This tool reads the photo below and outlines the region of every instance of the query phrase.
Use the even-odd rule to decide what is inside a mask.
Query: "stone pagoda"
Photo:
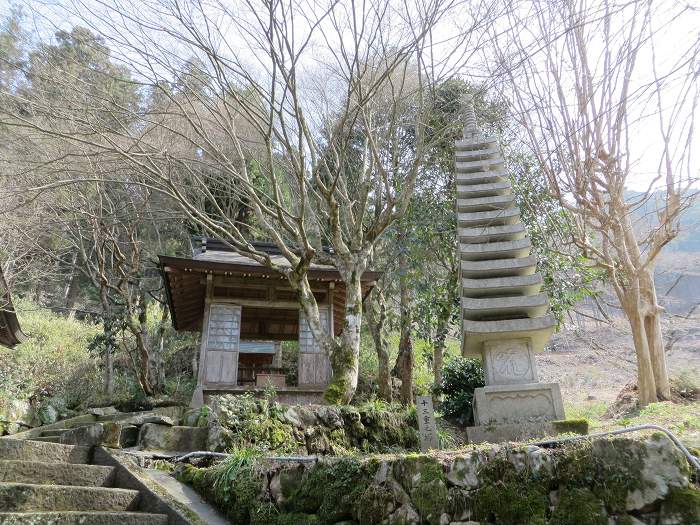
[[[549,302],[546,293],[542,293],[543,279],[536,269],[536,258],[530,254],[532,247],[520,215],[505,167],[502,151],[496,137],[483,135],[477,127],[472,98],[467,96],[464,101],[465,113],[464,139],[456,141],[456,176],[462,323],[462,353],[467,357],[481,357],[485,373],[486,386],[475,391],[474,404],[475,426],[467,430],[471,442],[512,440],[546,434],[552,430],[546,422],[565,418],[558,384],[538,382],[535,353],[542,351],[554,330],[555,320],[548,314]]]

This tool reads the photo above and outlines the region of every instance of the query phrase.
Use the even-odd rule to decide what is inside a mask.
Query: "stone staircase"
[[[166,525],[169,521],[167,515],[139,512],[141,495],[139,491],[115,487],[116,474],[114,467],[91,464],[91,447],[63,445],[56,443],[61,437],[58,430],[48,430],[45,435],[29,440],[0,439],[0,525],[68,525],[72,524],[93,525]]]

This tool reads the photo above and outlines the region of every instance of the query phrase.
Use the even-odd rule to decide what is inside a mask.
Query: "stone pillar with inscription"
[[[543,350],[555,327],[555,321],[548,313],[548,296],[542,292],[543,280],[536,268],[536,258],[530,254],[531,246],[505,169],[503,156],[496,138],[484,135],[478,130],[472,100],[468,95],[464,101],[464,139],[456,141],[456,175],[462,323],[462,351],[464,355],[481,357],[486,377],[486,386],[475,391],[474,404],[475,426],[467,430],[470,441],[492,441],[516,439],[538,434],[538,425],[565,417],[558,383],[539,383],[534,354]]]

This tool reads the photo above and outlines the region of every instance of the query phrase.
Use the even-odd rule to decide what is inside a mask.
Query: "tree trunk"
[[[112,308],[108,296],[106,287],[100,286],[100,299],[102,310],[104,345],[104,393],[109,399],[113,395],[114,389],[114,340],[114,320],[112,316]]]
[[[629,291],[622,302],[632,333],[637,361],[637,377],[639,401],[641,407],[658,400],[652,364],[651,354],[646,333],[643,310],[639,296],[636,291]]]
[[[345,280],[346,291],[345,320],[342,334],[339,343],[334,344],[330,356],[330,360],[333,372],[333,376],[324,394],[325,400],[331,404],[346,404],[351,401],[357,388],[359,367],[360,336],[362,317],[362,310],[361,273],[356,270],[352,270]]]
[[[78,259],[77,250],[73,257],[70,270],[70,275],[64,289],[63,298],[64,306],[70,318],[74,317],[75,313],[74,309],[79,290],[78,281],[79,273],[76,267]]]
[[[414,359],[412,339],[412,335],[413,315],[411,295],[409,287],[408,268],[407,254],[403,250],[399,256],[399,267],[400,277],[399,281],[400,295],[400,333],[399,352],[397,358],[395,369],[395,374],[401,379],[400,400],[403,405],[412,405],[413,391],[412,373],[414,365]]]
[[[412,404],[412,394],[413,389],[412,374],[414,363],[413,347],[410,329],[402,332],[399,344],[399,353],[395,368],[397,376],[401,379],[400,396],[401,404],[408,405]]]
[[[379,288],[375,287],[374,291],[366,298],[366,315],[367,321],[373,340],[378,360],[378,370],[377,377],[379,398],[388,402],[392,402],[392,395],[390,378],[389,355],[389,347],[386,335],[386,304],[383,294]]]
[[[646,269],[640,279],[640,290],[641,296],[646,303],[644,319],[645,334],[651,358],[651,362],[656,388],[657,397],[661,400],[667,400],[671,398],[670,383],[666,363],[666,358],[661,325],[661,314],[663,310],[658,303],[653,274],[653,269]]]
[[[433,360],[434,384],[436,385],[440,384],[442,376],[443,359],[449,322],[449,311],[444,313],[441,311],[438,320],[434,345]]]

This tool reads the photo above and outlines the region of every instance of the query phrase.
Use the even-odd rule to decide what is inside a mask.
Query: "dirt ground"
[[[596,326],[591,323],[581,328],[568,328],[558,333],[553,337],[550,350],[537,355],[540,378],[543,382],[559,382],[566,403],[576,404],[582,401],[600,400],[607,404],[613,401],[624,385],[635,380],[636,370],[634,350],[629,329],[624,320],[618,319],[613,326],[603,324]],[[672,377],[683,374],[687,377],[694,377],[700,383],[700,318],[684,319],[676,317],[664,319],[664,334],[669,370]]]

